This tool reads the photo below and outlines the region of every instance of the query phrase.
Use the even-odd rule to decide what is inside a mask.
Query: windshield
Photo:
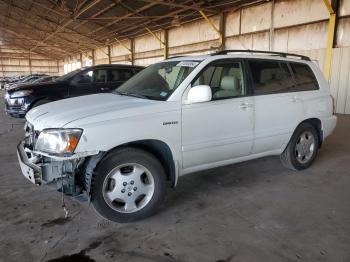
[[[53,80],[52,79],[52,77],[50,76],[46,77],[43,77],[35,80],[31,83],[41,83],[49,81]]]
[[[55,82],[61,81],[65,81],[70,80],[70,78],[74,76],[79,72],[80,72],[86,68],[80,68],[78,69],[77,69],[68,73],[57,78],[52,81],[56,81]]]
[[[117,88],[115,92],[119,94],[164,101],[169,97],[194,69],[201,61],[172,61],[170,62],[163,62],[152,65],[148,67]]]
[[[30,76],[27,76],[21,79],[22,80],[16,80],[24,83],[26,82],[33,77],[31,76],[33,75],[28,75]]]
[[[22,83],[30,83],[36,80],[38,78],[33,77],[29,77],[31,78],[28,78],[22,81]]]

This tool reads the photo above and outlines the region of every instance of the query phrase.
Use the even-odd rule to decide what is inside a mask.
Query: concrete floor
[[[169,190],[166,202],[158,214],[146,220],[130,224],[114,224],[99,217],[87,203],[81,203],[71,199],[66,199],[70,213],[69,220],[64,220],[59,193],[46,187],[35,187],[21,176],[15,153],[16,144],[23,136],[23,120],[18,120],[5,116],[1,109],[0,119],[0,261],[75,261],[104,261],[240,261],[350,261],[350,116],[339,116],[339,122],[335,133],[326,141],[313,166],[307,170],[300,172],[293,172],[284,168],[277,157],[271,157],[220,168],[187,176],[180,179],[178,187],[174,190]]]

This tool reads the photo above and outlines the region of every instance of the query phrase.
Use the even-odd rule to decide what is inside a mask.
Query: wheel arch
[[[300,125],[304,123],[308,123],[312,125],[317,131],[319,140],[319,148],[321,148],[323,141],[322,123],[320,119],[318,118],[308,118],[299,123],[297,127],[296,126],[294,133],[293,131],[293,135]]]
[[[177,182],[178,175],[177,174],[176,163],[172,152],[170,146],[166,143],[162,141],[154,139],[145,139],[143,140],[139,140],[122,144],[115,147],[103,153],[102,157],[100,156],[96,164],[94,169],[97,169],[99,164],[107,157],[112,154],[116,151],[121,148],[126,147],[138,148],[148,152],[154,156],[159,160],[163,167],[167,176],[167,179],[170,183],[171,187],[175,187]]]

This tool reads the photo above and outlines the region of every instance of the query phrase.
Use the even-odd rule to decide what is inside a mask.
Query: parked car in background
[[[36,80],[41,78],[44,77],[49,76],[46,74],[33,74],[25,77],[21,78],[18,79],[13,81],[6,84],[5,85],[5,89],[8,89],[15,86],[23,84],[27,84],[31,83]]]
[[[7,88],[11,85],[16,83],[20,81],[25,77],[27,76],[25,76],[20,75],[22,76],[5,77],[4,77],[0,80],[0,84],[2,89]]]
[[[164,199],[167,186],[175,186],[180,176],[194,172],[271,155],[280,155],[283,165],[294,170],[301,170],[309,167],[315,159],[318,151],[325,139],[335,129],[337,117],[334,112],[334,102],[331,96],[329,86],[320,69],[308,57],[282,53],[249,51],[252,55],[231,51],[222,51],[211,55],[192,57],[176,57],[150,66],[122,85],[114,93],[92,95],[59,101],[33,109],[27,114],[26,137],[18,146],[18,156],[23,175],[34,184],[41,185],[52,182],[62,181],[62,191],[70,195],[79,194],[84,190],[98,212],[108,219],[119,222],[128,222],[147,217],[154,213]]]
[[[120,85],[129,79],[134,75],[143,69],[143,67],[135,66],[109,64],[107,65],[99,65],[77,69],[50,82],[35,83],[15,86],[7,90],[5,97],[5,110],[10,116],[17,117],[24,117],[29,110],[39,105],[54,101],[71,97],[99,93],[104,93],[113,91]]]

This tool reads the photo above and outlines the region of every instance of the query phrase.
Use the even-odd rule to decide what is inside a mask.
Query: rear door
[[[251,74],[251,81],[253,89],[255,110],[254,145],[252,154],[267,152],[283,148],[288,142],[295,128],[303,117],[303,108],[302,97],[295,90],[295,83],[290,70],[289,64],[283,61],[256,59],[249,59],[248,62]]]
[[[70,97],[75,96],[85,95],[99,93],[104,92],[105,89],[108,88],[107,77],[108,73],[107,69],[100,68],[98,69],[93,69],[84,71],[75,76],[71,82],[69,88],[69,95]]]
[[[128,80],[135,74],[133,69],[131,68],[119,68],[115,69],[110,69],[109,72],[109,88],[110,90],[114,90],[120,86],[123,83]]]

